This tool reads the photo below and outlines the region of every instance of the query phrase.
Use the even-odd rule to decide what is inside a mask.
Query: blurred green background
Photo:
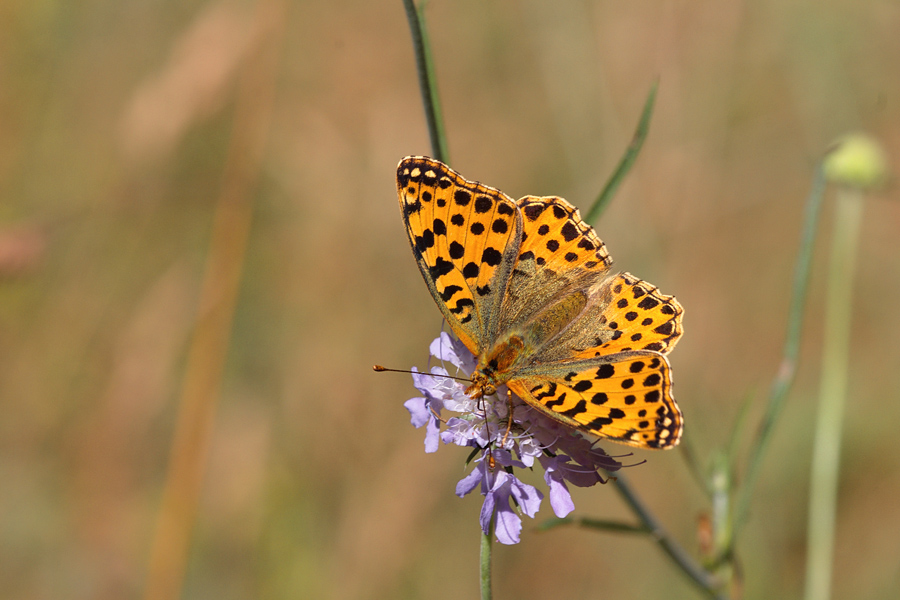
[[[180,410],[199,379],[216,403],[204,405],[210,434],[182,598],[476,598],[479,497],[454,497],[466,452],[450,447],[428,456],[401,403],[416,393],[406,375],[373,375],[371,363],[422,367],[441,322],[410,254],[394,195],[394,167],[403,155],[430,153],[408,30],[400,0],[315,2],[6,0],[0,7],[0,588],[8,599],[143,598]],[[596,227],[618,265],[678,297],[686,310],[685,335],[671,358],[688,436],[702,462],[727,442],[742,401],[752,397],[750,439],[779,361],[803,206],[815,162],[836,136],[864,128],[900,157],[900,4],[888,1],[636,2],[431,0],[427,12],[454,168],[512,195],[561,195],[586,210],[626,147],[652,82],[660,84],[650,135],[635,168]],[[900,390],[899,211],[895,186],[866,204],[855,301],[836,554],[834,598],[896,598],[900,592]],[[796,597],[802,589],[808,481],[831,207],[827,202],[817,249],[798,380],[770,448],[738,551],[747,597]],[[650,541],[563,528],[540,534],[528,518],[521,545],[495,549],[495,597],[700,597]],[[627,472],[636,488],[679,540],[694,551],[704,498],[678,452],[634,452],[648,463]],[[575,492],[578,515],[632,519],[610,485]],[[230,336],[205,338],[197,325],[219,305],[221,322],[228,323]],[[546,501],[538,522],[552,515]]]

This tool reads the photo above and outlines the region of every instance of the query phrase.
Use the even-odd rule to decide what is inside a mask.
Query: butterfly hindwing
[[[656,287],[627,273],[620,273],[603,281],[593,289],[585,309],[566,331],[552,341],[536,359],[541,362],[553,362],[593,358],[610,354],[635,350],[648,350],[667,354],[677,343],[683,331],[682,321],[683,309],[674,297],[661,294]]]
[[[424,157],[407,157],[400,162],[397,173],[397,184],[401,210],[413,251],[429,290],[456,335],[476,355],[483,351],[496,336],[499,325],[500,307],[517,254],[522,230],[522,217],[514,201],[500,191],[465,179],[444,164]]]
[[[664,355],[650,351],[635,351],[605,356],[601,358],[553,365],[542,365],[540,369],[527,369],[506,383],[508,387],[525,401],[545,414],[572,427],[590,434],[601,436],[630,445],[648,448],[667,448],[677,444],[681,436],[683,420],[681,412],[671,394],[671,371]]]

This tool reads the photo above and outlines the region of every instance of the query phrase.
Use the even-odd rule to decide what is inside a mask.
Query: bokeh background
[[[413,262],[397,210],[393,174],[401,156],[430,153],[406,19],[400,0],[315,2],[271,0],[130,1],[7,0],[0,5],[0,591],[9,599],[143,598],[155,553],[178,561],[159,525],[167,481],[198,481],[198,512],[185,562],[183,598],[476,598],[479,498],[453,496],[466,452],[450,447],[428,456],[401,403],[415,394],[407,375],[372,374],[371,363],[426,366],[428,342],[441,330],[440,318]],[[597,227],[618,265],[676,295],[686,309],[685,336],[672,356],[678,397],[700,464],[728,443],[741,403],[752,401],[742,449],[754,430],[779,361],[802,213],[815,163],[835,137],[860,128],[878,137],[900,172],[900,6],[891,1],[812,0],[620,2],[431,0],[427,12],[454,168],[513,195],[562,195],[585,210],[605,182],[627,144],[653,81],[660,85],[651,131],[637,165]],[[855,302],[837,539],[834,598],[896,598],[900,592],[900,391],[899,214],[897,187],[868,197],[854,290]],[[798,380],[776,431],[738,548],[747,597],[795,597],[802,591],[807,494],[831,208],[829,198],[817,244]],[[528,518],[521,545],[495,548],[495,597],[701,597],[649,540],[563,528],[541,533]],[[693,552],[706,500],[677,451],[635,454],[648,463],[628,471],[633,484],[676,537]],[[576,493],[577,515],[632,519],[614,489],[600,486]],[[206,425],[195,438],[176,433],[185,414]],[[204,459],[201,473],[172,466],[191,452]]]

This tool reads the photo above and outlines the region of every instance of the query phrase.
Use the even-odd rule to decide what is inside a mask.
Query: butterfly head
[[[498,388],[489,375],[477,370],[472,377],[472,384],[466,388],[465,392],[467,396],[474,399],[494,395]]]
[[[498,387],[508,381],[515,368],[525,355],[525,345],[521,336],[513,333],[500,340],[490,349],[479,357],[478,364],[472,376],[472,384],[466,390],[467,395],[472,398],[494,395]]]

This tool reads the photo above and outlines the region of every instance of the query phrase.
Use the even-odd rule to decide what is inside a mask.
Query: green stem
[[[644,525],[634,525],[610,520],[586,518],[579,518],[576,521],[581,527],[602,530],[612,533],[645,534],[651,533],[649,529]]]
[[[724,600],[728,597],[719,591],[722,584],[693,560],[681,546],[676,543],[640,499],[631,487],[621,471],[610,475],[615,478],[616,483],[615,487],[629,506],[639,518],[645,528],[656,541],[662,549],[693,582],[712,598],[719,600]]]
[[[491,576],[492,564],[492,533],[494,524],[494,520],[492,517],[488,533],[482,532],[481,538],[480,557],[480,587],[482,600],[490,600],[492,597]]]
[[[863,211],[862,192],[855,189],[839,189],[836,205],[832,248],[828,272],[829,278],[827,286],[819,406],[814,438],[807,538],[806,600],[826,600],[830,597],[840,459],[842,424],[847,391],[854,271]]]
[[[801,331],[810,273],[813,248],[825,189],[825,179],[821,165],[818,165],[813,179],[812,188],[806,204],[801,242],[795,266],[785,343],[781,362],[770,391],[768,406],[757,433],[754,443],[750,448],[745,479],[736,505],[734,530],[737,530],[746,520],[752,495],[762,458],[769,443],[773,427],[783,408],[785,399],[795,377],[800,344]]]
[[[585,221],[589,223],[594,223],[606,208],[623,180],[635,162],[649,131],[649,126],[655,102],[658,87],[658,83],[654,83],[645,102],[639,122],[632,139],[613,174],[587,213]]]
[[[411,33],[416,61],[420,89],[432,148],[433,158],[445,163],[449,163],[449,157],[436,81],[424,17],[423,6],[416,7],[414,0],[403,0]]]

